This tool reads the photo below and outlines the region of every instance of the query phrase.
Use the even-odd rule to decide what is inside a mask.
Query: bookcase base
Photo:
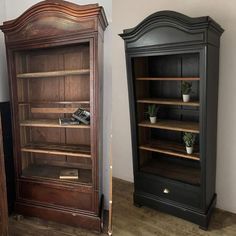
[[[199,209],[199,211],[194,211],[190,209],[186,208],[184,208],[181,206],[175,205],[160,198],[156,196],[152,196],[141,193],[134,193],[134,205],[137,206],[147,206],[164,212],[181,218],[196,224],[202,229],[207,231],[212,212],[214,208],[215,208],[217,195],[215,193],[214,195],[206,213],[202,213]]]
[[[102,220],[100,216],[90,215],[79,213],[72,211],[64,209],[47,207],[46,206],[34,205],[18,201],[17,201],[15,205],[15,209],[16,213],[21,214],[26,216],[37,217],[45,220],[58,222],[58,223],[70,225],[76,227],[81,227],[95,232],[100,233],[101,231]]]

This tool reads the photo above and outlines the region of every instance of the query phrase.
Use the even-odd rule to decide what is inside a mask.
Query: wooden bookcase
[[[216,202],[215,185],[216,149],[217,107],[218,90],[219,40],[223,30],[218,24],[209,17],[191,18],[176,12],[168,11],[162,11],[149,16],[134,28],[126,30],[120,35],[125,41],[131,122],[134,175],[134,204],[138,206],[145,205],[160,209],[198,224],[203,228],[207,228],[210,216]],[[193,154],[187,154],[183,140],[184,131],[197,135]],[[190,102],[183,102],[181,88],[183,81],[191,82],[192,86],[191,98]],[[149,104],[157,104],[160,108],[157,117],[157,122],[153,124],[148,120],[147,109]]]
[[[52,0],[41,2],[33,6],[18,18],[12,21],[5,22],[1,28],[5,34],[8,60],[8,69],[10,82],[14,141],[14,152],[17,189],[15,209],[18,213],[34,216],[100,231],[102,223],[102,141],[102,88],[103,46],[103,33],[107,25],[107,21],[102,7],[95,4],[81,6],[64,1]],[[90,125],[59,125],[59,118],[70,117],[80,107],[89,110],[91,114],[91,120]],[[65,170],[77,169],[79,178],[74,180],[60,179],[60,171]]]

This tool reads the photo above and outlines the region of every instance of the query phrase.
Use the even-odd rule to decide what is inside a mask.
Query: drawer
[[[200,208],[200,187],[196,186],[193,186],[186,184],[180,182],[178,183],[174,181],[162,179],[157,177],[155,179],[143,176],[140,176],[136,177],[135,182],[135,191],[138,192],[148,193],[160,197],[160,198],[169,200],[192,207],[196,208]]]
[[[48,204],[78,209],[92,211],[92,191],[90,192],[82,192],[75,188],[73,189],[66,188],[59,186],[55,186],[47,184],[36,183],[28,182],[20,182],[19,185],[19,192],[20,198]]]

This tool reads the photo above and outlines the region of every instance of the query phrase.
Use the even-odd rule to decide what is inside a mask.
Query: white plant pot
[[[187,147],[186,145],[186,150],[187,154],[192,154],[193,152],[193,147]]]
[[[151,124],[156,123],[156,121],[157,117],[150,117],[150,122],[153,123]]]
[[[190,100],[190,94],[183,94],[183,102],[189,102]]]

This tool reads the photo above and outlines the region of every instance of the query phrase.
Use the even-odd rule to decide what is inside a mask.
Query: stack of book
[[[84,109],[80,108],[76,110],[72,115],[72,117],[68,118],[59,118],[59,124],[62,125],[78,125],[82,123],[88,125],[90,122],[90,112]]]

